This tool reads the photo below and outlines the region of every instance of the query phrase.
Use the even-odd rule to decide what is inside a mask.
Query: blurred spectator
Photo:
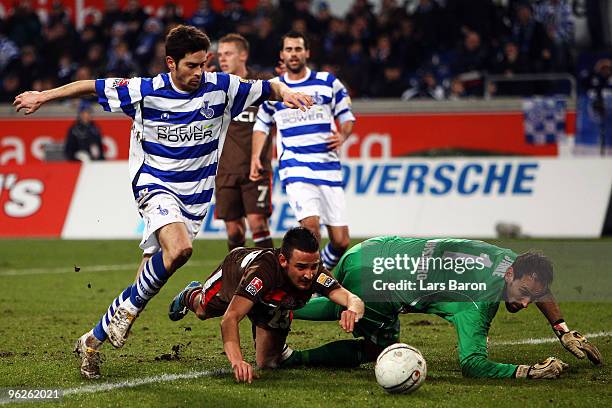
[[[222,24],[219,28],[219,32],[215,35],[221,36],[236,31],[236,27],[238,23],[249,18],[248,13],[244,9],[240,0],[225,0],[225,8],[222,14]]]
[[[328,30],[333,17],[330,10],[329,4],[325,1],[321,1],[317,7],[317,12],[315,17],[318,25],[320,34],[324,34]]]
[[[451,69],[454,75],[461,75],[464,79],[469,73],[470,80],[463,83],[465,89],[468,94],[481,96],[483,93],[483,75],[487,67],[488,59],[487,51],[482,44],[480,36],[476,31],[465,31],[464,41],[457,53],[452,64]]]
[[[535,19],[544,25],[551,46],[552,56],[552,65],[555,71],[565,71],[572,70],[572,47],[574,43],[574,20],[571,5],[568,0],[545,0],[536,5],[534,15]]]
[[[72,79],[77,70],[78,65],[74,62],[72,57],[69,53],[65,53],[59,60],[57,72],[55,76],[57,79],[57,85],[63,85],[73,81]]]
[[[447,99],[456,101],[468,96],[464,85],[462,80],[458,77],[452,79],[450,83],[449,93]]]
[[[101,134],[98,128],[92,119],[92,107],[90,102],[82,100],[79,106],[77,119],[74,125],[68,131],[65,142],[64,151],[66,160],[77,161],[104,160],[104,157]]]
[[[121,22],[123,18],[121,10],[119,4],[119,0],[105,0],[105,7],[103,13],[102,20],[100,25],[104,36],[107,40],[110,38],[112,29],[116,23]]]
[[[414,31],[414,24],[412,19],[406,18],[401,21],[399,27],[396,31],[394,37],[394,42],[399,44],[398,49],[399,54],[404,66],[408,72],[415,72],[419,67],[423,60],[423,56],[424,52],[421,44],[416,37]]]
[[[445,97],[445,92],[443,86],[439,84],[432,71],[425,71],[421,76],[411,80],[411,87],[401,94],[401,98],[404,100],[417,99],[426,99],[443,100]]]
[[[271,71],[272,67],[276,64],[279,58],[279,43],[280,39],[278,35],[274,30],[271,18],[267,16],[259,18],[256,22],[256,26],[254,34],[251,37],[249,41],[253,50],[258,50],[257,52],[253,52],[250,57],[250,61],[255,68],[260,71]]]
[[[16,44],[10,39],[3,35],[0,28],[0,75],[19,59],[19,50]]]
[[[403,78],[403,74],[401,64],[394,62],[389,62],[382,71],[382,75],[378,75],[374,77],[370,88],[370,97],[391,98],[399,98],[407,88],[407,84]]]
[[[221,17],[211,8],[210,1],[206,0],[199,0],[198,3],[198,8],[193,15],[188,21],[188,24],[195,26],[209,35],[217,32],[219,24],[221,23]]]
[[[139,0],[128,0],[126,6],[122,12],[121,19],[126,25],[126,30],[124,38],[130,48],[136,47],[137,40],[145,22],[149,17],[142,7]],[[114,30],[116,24],[113,27]]]
[[[608,57],[603,57],[596,61],[591,72],[581,72],[581,84],[584,90],[592,96],[600,95],[603,93],[612,93],[612,58]]]
[[[448,23],[443,9],[435,0],[419,0],[417,5],[412,15],[412,18],[415,24],[415,31],[420,42],[426,50],[445,49],[449,47],[448,38],[451,34],[451,28]]]
[[[342,71],[342,77],[349,89],[350,96],[357,97],[367,95],[369,84],[370,61],[360,41],[354,41],[348,48],[348,53],[346,59],[346,63]]]
[[[106,68],[110,77],[129,78],[136,75],[139,71],[139,67],[137,66],[126,42],[119,42],[113,49],[109,55],[109,60]]]
[[[500,23],[497,19],[494,5],[492,0],[447,0],[447,10],[449,15],[452,16],[454,29],[453,36],[458,39],[467,32],[472,31],[478,33],[481,38],[489,39],[497,33],[493,26]]]
[[[15,71],[19,77],[19,84],[24,89],[31,89],[34,80],[41,77],[45,74],[43,65],[39,60],[36,50],[34,46],[29,45],[21,48],[21,57],[15,66]]]
[[[172,27],[181,24],[185,22],[179,9],[176,3],[168,1],[158,11],[158,16],[161,21],[162,25],[167,27],[169,32],[171,26]],[[150,21],[146,19],[145,26],[147,21]]]
[[[544,26],[533,18],[531,6],[529,4],[521,3],[516,8],[516,17],[511,29],[512,41],[517,44],[520,56],[530,62],[530,72],[542,72],[550,65],[551,57],[551,53]]]
[[[390,33],[398,28],[402,20],[408,17],[403,7],[398,7],[397,0],[383,0],[381,4],[381,8],[376,18],[377,27],[379,32]]]
[[[18,0],[6,22],[5,28],[7,36],[18,46],[33,45],[39,47],[42,43],[42,26],[39,18],[32,6],[32,0]]]
[[[21,86],[19,76],[14,72],[9,72],[1,77],[0,82],[0,103],[12,103],[17,95],[21,93],[20,89],[26,88]]]
[[[162,36],[163,30],[163,25],[158,19],[151,17],[144,23],[144,28],[138,38],[134,54],[138,61],[139,65],[144,66],[150,62],[155,52],[155,46]]]

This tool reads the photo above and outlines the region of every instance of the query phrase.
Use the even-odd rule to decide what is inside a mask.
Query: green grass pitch
[[[251,385],[234,383],[232,375],[214,370],[230,368],[223,352],[218,319],[202,322],[191,315],[176,324],[167,318],[167,307],[174,294],[192,279],[204,279],[223,257],[226,251],[224,242],[199,240],[194,243],[194,255],[187,265],[177,272],[139,318],[125,347],[118,351],[105,344],[101,380],[85,381],[80,378],[77,361],[71,352],[74,340],[95,324],[111,300],[133,279],[140,255],[135,241],[1,240],[0,248],[0,388],[43,388],[58,387],[72,392],[63,398],[62,405],[91,407],[122,406],[285,407],[348,406],[353,407],[489,406],[612,406],[612,371],[609,364],[594,368],[589,361],[575,359],[556,342],[512,345],[507,342],[553,337],[550,327],[534,306],[515,315],[500,310],[491,329],[490,357],[496,361],[531,364],[550,356],[557,356],[570,364],[570,371],[559,380],[527,381],[467,379],[462,378],[456,354],[456,338],[453,328],[439,317],[420,315],[402,315],[402,341],[421,349],[428,363],[428,377],[422,388],[410,395],[386,395],[375,382],[372,364],[355,369],[299,369],[266,371]],[[612,353],[612,240],[510,240],[494,242],[520,252],[532,248],[542,249],[554,262],[558,275],[553,286],[570,327],[585,333],[600,333],[593,341],[608,362]],[[313,347],[332,340],[352,337],[340,331],[337,324],[295,321],[288,342],[294,348]],[[210,371],[210,375],[137,385],[138,380],[172,374]],[[241,327],[242,346],[246,360],[254,360],[249,324],[245,321]],[[129,387],[113,388],[121,382],[128,382]],[[101,389],[103,384],[110,384],[108,391]]]

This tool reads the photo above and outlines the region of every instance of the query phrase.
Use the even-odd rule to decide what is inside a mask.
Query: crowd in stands
[[[169,1],[154,14],[148,14],[140,0],[129,0],[122,9],[117,0],[107,0],[101,18],[89,17],[78,32],[60,0],[53,0],[51,10],[43,21],[32,7],[33,0],[17,0],[15,5],[0,22],[0,72],[2,79],[0,102],[11,102],[15,95],[26,89],[44,90],[73,80],[103,77],[153,76],[165,70],[163,36],[175,25],[184,23],[198,26],[214,40],[230,32],[238,32],[247,38],[251,45],[250,63],[256,70],[272,72],[278,61],[279,37],[290,30],[306,33],[311,40],[311,61],[314,68],[333,72],[348,86],[352,97],[386,97],[450,99],[483,94],[483,73],[535,73],[574,72],[574,20],[569,0],[507,0],[503,2],[491,0],[384,0],[376,10],[368,0],[354,0],[345,16],[333,16],[327,2],[306,0],[260,0],[252,11],[245,10],[240,1],[226,0],[223,11],[215,12],[207,0],[200,0],[194,15],[182,15],[179,3]]]

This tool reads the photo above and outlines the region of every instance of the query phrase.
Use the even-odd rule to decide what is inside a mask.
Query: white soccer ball
[[[426,379],[427,370],[426,361],[419,350],[409,345],[402,343],[397,343],[388,347],[381,352],[377,359],[375,369],[375,373],[378,384],[386,391],[390,393],[407,393],[412,392],[420,387]]]

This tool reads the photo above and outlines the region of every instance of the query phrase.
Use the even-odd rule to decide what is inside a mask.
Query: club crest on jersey
[[[263,288],[263,283],[260,278],[254,277],[251,281],[246,287],[245,290],[249,293],[254,296]]]
[[[127,86],[129,83],[129,79],[115,78],[112,84],[113,89],[114,88],[120,87],[124,86]]]
[[[162,208],[161,205],[158,205],[157,209],[159,210],[160,215],[165,216],[166,214],[167,216],[169,212],[168,209]]]
[[[209,101],[204,101],[204,105],[200,110],[201,113],[205,118],[210,119],[214,116],[214,111],[213,109],[209,107]]]
[[[323,286],[326,287],[331,287],[335,280],[331,277],[324,273],[321,273],[317,279],[317,282]]]
[[[311,97],[313,98],[313,102],[318,105],[322,105],[324,102],[323,96],[320,95],[317,90],[317,92]]]

